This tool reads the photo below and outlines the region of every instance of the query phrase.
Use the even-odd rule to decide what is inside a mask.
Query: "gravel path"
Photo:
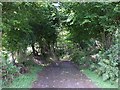
[[[53,64],[52,64],[44,69],[42,72],[38,73],[38,80],[34,82],[32,88],[98,88],[90,81],[92,80],[88,79],[89,78],[85,76],[87,75],[85,75],[76,68],[75,64],[69,61],[63,61],[65,62],[60,62],[59,65]]]

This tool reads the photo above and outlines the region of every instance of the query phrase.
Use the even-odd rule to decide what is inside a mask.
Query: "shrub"
[[[99,53],[99,57],[97,57],[98,61],[98,63],[96,64],[93,63],[91,66],[91,68],[97,72],[98,74],[98,75],[102,76],[104,81],[108,80],[113,81],[119,82],[118,81],[118,70],[119,72],[118,65],[118,51],[117,53],[118,49],[117,45],[118,44],[114,45],[109,49],[107,51],[103,52],[100,51]]]
[[[3,52],[1,56],[2,56],[2,64],[0,66],[2,69],[2,79],[3,83],[1,84],[6,85],[7,85],[11,83],[14,77],[19,76],[19,68],[17,68],[17,67],[13,65],[13,63],[8,60],[8,53],[7,52]]]
[[[80,50],[76,48],[77,49],[73,49],[73,52],[70,57],[73,59],[71,60],[80,66],[80,68],[90,67],[88,66],[91,64],[90,61],[89,56],[87,52],[83,50],[80,51]]]

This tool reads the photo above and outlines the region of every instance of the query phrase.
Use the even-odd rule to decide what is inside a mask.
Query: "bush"
[[[101,52],[100,50],[99,55],[99,57],[97,57],[98,61],[98,63],[96,64],[93,63],[91,66],[91,68],[95,70],[98,74],[98,75],[102,76],[104,81],[108,80],[113,81],[119,82],[118,81],[118,70],[119,72],[118,65],[118,51],[117,53],[118,49],[117,45],[118,44],[114,45],[109,49],[105,52]]]
[[[7,85],[11,83],[14,77],[19,76],[19,68],[17,68],[17,67],[13,65],[13,63],[8,60],[8,53],[7,52],[3,52],[1,55],[2,59],[2,64],[0,65],[2,69],[2,79],[3,83],[1,84],[6,85]]]
[[[73,50],[73,52],[70,57],[73,59],[71,60],[80,66],[80,68],[82,68],[89,67],[90,63],[90,61],[89,56],[87,52],[83,50],[80,51],[80,50],[76,48],[76,49]]]

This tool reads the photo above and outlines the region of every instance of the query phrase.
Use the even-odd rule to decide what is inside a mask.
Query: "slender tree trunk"
[[[104,49],[105,47],[105,32],[101,33],[102,45]]]
[[[109,32],[106,36],[106,48],[109,49],[112,44],[112,37],[110,33]]]
[[[108,32],[104,32],[101,34],[102,40],[102,45],[105,50],[109,49],[113,42],[112,41],[112,35]]]
[[[13,65],[16,65],[14,54],[15,53],[11,52]]]
[[[53,43],[50,48],[51,53],[54,61],[58,61],[59,60],[56,55],[54,45]]]
[[[38,54],[35,49],[34,44],[31,45],[33,51],[33,55],[36,55],[34,56],[38,55]]]

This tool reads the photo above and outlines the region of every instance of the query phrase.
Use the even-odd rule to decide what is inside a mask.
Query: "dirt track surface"
[[[38,73],[38,80],[34,82],[32,88],[98,88],[91,82],[92,81],[85,76],[87,75],[85,75],[81,72],[80,71],[80,70],[76,68],[75,64],[72,64],[74,63],[67,61],[63,61],[65,62],[60,62],[59,65],[53,64],[52,64],[44,69],[42,72]]]

